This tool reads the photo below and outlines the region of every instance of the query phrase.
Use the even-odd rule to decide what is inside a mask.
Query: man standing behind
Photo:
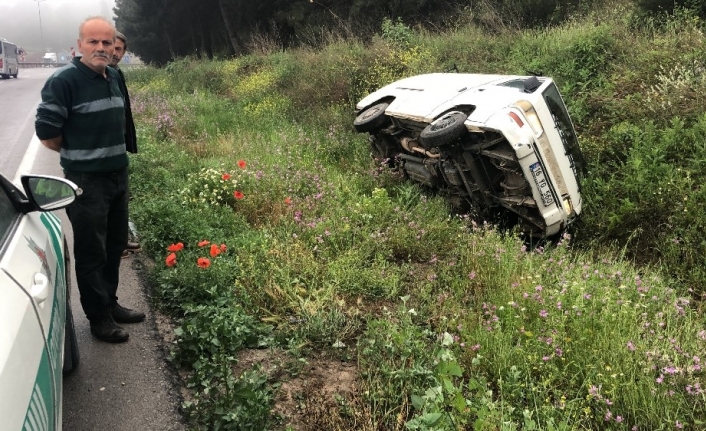
[[[137,153],[137,142],[136,131],[132,114],[130,100],[123,71],[119,67],[119,63],[125,54],[127,49],[127,41],[125,35],[116,30],[116,37],[114,47],[114,52],[112,56],[111,66],[117,70],[120,77],[119,84],[124,98],[125,106],[125,118],[126,122],[125,133],[125,142],[127,151],[131,153]],[[128,250],[137,251],[140,247],[139,243],[132,241],[128,239],[127,246],[122,255],[123,259],[129,256]]]
[[[125,124],[125,109],[117,71],[108,67],[114,51],[115,29],[111,22],[101,17],[91,17],[79,26],[78,50],[83,55],[57,71],[47,80],[41,92],[42,101],[38,107],[35,128],[37,136],[46,147],[60,153],[60,163],[67,178],[79,186],[83,192],[67,209],[74,234],[74,252],[76,276],[82,307],[89,321],[92,334],[100,340],[115,343],[127,341],[129,333],[115,323],[135,323],[144,320],[145,314],[121,306],[117,303],[120,257],[125,247],[128,234],[128,159],[124,140]]]

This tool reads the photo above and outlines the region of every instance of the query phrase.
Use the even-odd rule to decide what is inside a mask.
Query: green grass
[[[199,429],[531,430],[578,429],[702,429],[706,421],[702,360],[706,360],[706,337],[701,299],[706,285],[702,268],[706,166],[704,95],[703,21],[682,15],[663,22],[635,20],[631,10],[622,6],[540,31],[503,30],[492,35],[458,24],[444,34],[419,33],[390,22],[367,47],[356,41],[335,41],[318,51],[308,49],[252,55],[229,61],[199,62],[185,58],[161,70],[145,69],[128,74],[138,123],[140,153],[131,158],[131,217],[138,225],[146,251],[158,262],[150,277],[159,305],[179,323],[172,360],[186,372],[189,395],[184,407],[193,427]],[[577,228],[557,243],[530,250],[514,235],[452,215],[444,201],[374,165],[365,138],[352,131],[353,105],[365,93],[404,75],[441,70],[454,63],[463,72],[516,73],[539,69],[558,80],[580,134],[590,171],[584,187],[585,211]],[[292,368],[269,373],[265,366],[236,372],[241,351],[255,347],[283,353],[294,362],[308,357],[356,363],[358,396],[334,400],[309,420],[290,424],[288,415],[272,415],[278,387],[298,373]],[[175,266],[166,265],[167,247],[182,241]],[[226,249],[214,257],[204,239]],[[198,267],[198,259],[209,259],[209,267]]]

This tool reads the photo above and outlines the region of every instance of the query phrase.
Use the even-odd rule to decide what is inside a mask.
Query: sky
[[[88,17],[98,15],[113,19],[114,0],[43,0],[39,2],[32,0],[0,0],[0,37],[12,42],[25,49],[28,53],[41,55],[45,52],[68,52],[70,48],[75,47],[79,24]],[[41,16],[41,32],[40,29],[40,14]]]

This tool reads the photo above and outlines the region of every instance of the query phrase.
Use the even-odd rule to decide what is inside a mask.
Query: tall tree
[[[232,16],[234,15],[231,11],[228,3],[232,3],[227,0],[218,0],[218,3],[223,21],[233,53],[237,55],[243,51],[244,46],[242,41],[235,30]]]
[[[323,42],[321,28],[337,30],[346,37],[353,36],[367,39],[379,31],[383,19],[401,20],[407,26],[443,24],[445,19],[460,8],[476,5],[472,0],[235,0],[122,0],[116,0],[115,14],[118,28],[128,36],[130,49],[145,61],[159,65],[164,64],[180,56],[194,55],[200,58],[244,54],[256,32],[269,33],[288,47],[300,43],[315,44]],[[486,0],[481,3],[492,6],[502,15],[521,25],[533,26],[562,21],[586,0]],[[702,3],[706,0],[678,0],[682,2]],[[645,2],[659,2],[668,0],[634,0]]]

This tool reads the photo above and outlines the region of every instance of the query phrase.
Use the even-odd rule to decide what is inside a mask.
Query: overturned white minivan
[[[553,80],[547,77],[444,73],[414,76],[394,82],[370,94],[357,104],[354,126],[358,132],[368,132],[373,155],[408,177],[447,196],[454,207],[486,220],[502,219],[518,224],[522,231],[535,237],[553,236],[563,230],[582,212],[580,179],[586,168],[573,126],[564,103]]]

